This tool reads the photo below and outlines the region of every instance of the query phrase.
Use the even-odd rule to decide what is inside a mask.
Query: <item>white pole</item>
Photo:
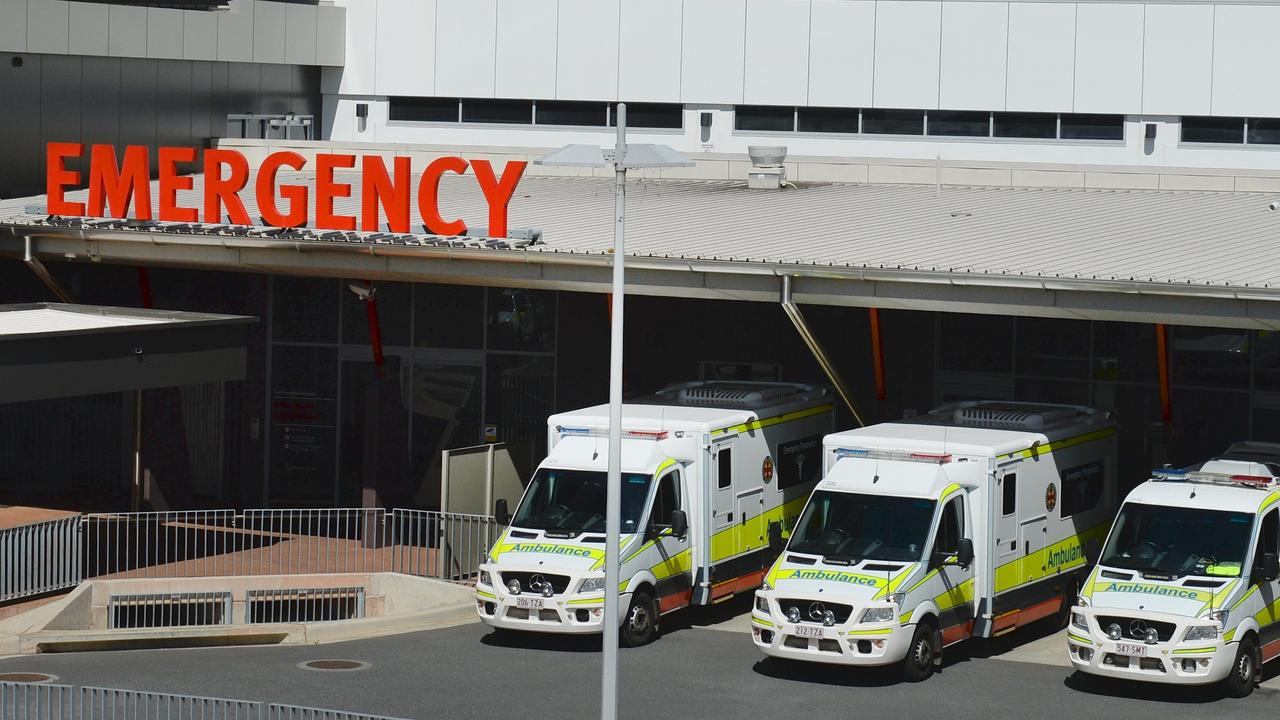
[[[619,545],[621,480],[620,476],[622,404],[624,269],[624,253],[626,121],[626,105],[620,102],[617,107],[617,137],[614,160],[615,170],[615,231],[613,257],[609,405],[609,423],[606,522],[605,594],[603,628],[602,677],[602,695],[601,720],[617,720],[617,702],[619,610]]]

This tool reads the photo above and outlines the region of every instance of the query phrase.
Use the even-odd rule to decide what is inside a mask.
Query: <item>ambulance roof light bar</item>
[[[857,448],[835,448],[834,453],[839,457],[852,457],[869,459],[908,461],[934,463],[941,465],[951,462],[953,456],[949,453],[931,453],[896,450],[892,450]]]
[[[1153,479],[1159,481],[1175,481],[1244,486],[1265,489],[1280,485],[1280,479],[1268,476],[1206,472],[1197,470],[1166,468],[1159,468],[1152,471]]]
[[[590,436],[607,437],[608,432],[607,428],[595,428],[577,427],[557,426],[557,432],[562,436]],[[664,430],[660,431],[652,431],[633,430],[621,432],[623,438],[641,439],[664,440],[668,438],[669,432]]]

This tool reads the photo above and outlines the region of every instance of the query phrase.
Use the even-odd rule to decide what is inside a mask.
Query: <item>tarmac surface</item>
[[[730,607],[679,613],[664,619],[664,636],[651,646],[620,651],[620,717],[637,720],[661,716],[708,718],[802,718],[895,717],[998,718],[1044,718],[1157,715],[1180,717],[1211,714],[1217,720],[1276,717],[1280,704],[1276,662],[1267,667],[1271,680],[1244,700],[1225,699],[1212,690],[1083,680],[1066,667],[1061,637],[1047,629],[1030,628],[989,643],[963,644],[947,650],[944,672],[919,685],[901,682],[893,669],[863,670],[765,659],[745,636],[745,607]],[[0,660],[0,673],[22,671],[52,673],[65,685],[100,686],[285,703],[425,720],[504,717],[557,720],[598,717],[599,638],[495,633],[461,612],[430,631],[316,646],[143,650],[47,655]],[[349,659],[368,663],[366,670],[308,671],[298,665],[316,659]]]

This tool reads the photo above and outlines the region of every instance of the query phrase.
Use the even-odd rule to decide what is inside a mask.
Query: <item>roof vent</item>
[[[677,398],[680,404],[732,408],[752,408],[798,394],[802,388],[794,385],[763,385],[722,382],[707,382],[681,387]]]
[[[954,422],[959,425],[963,425],[1035,431],[1079,417],[1086,411],[1068,406],[1042,406],[993,403],[976,403],[956,408],[953,415]]]
[[[764,189],[779,190],[786,181],[784,163],[788,149],[784,146],[748,146],[748,153],[753,165],[748,172],[748,187],[754,189]]]

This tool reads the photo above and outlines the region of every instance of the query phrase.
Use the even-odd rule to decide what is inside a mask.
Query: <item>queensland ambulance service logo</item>
[[[1057,489],[1054,483],[1050,482],[1046,488],[1045,499],[1045,503],[1046,511],[1053,511],[1057,503]]]
[[[765,456],[764,461],[763,459],[761,472],[764,483],[768,483],[772,480],[774,473],[774,463],[771,456]]]

